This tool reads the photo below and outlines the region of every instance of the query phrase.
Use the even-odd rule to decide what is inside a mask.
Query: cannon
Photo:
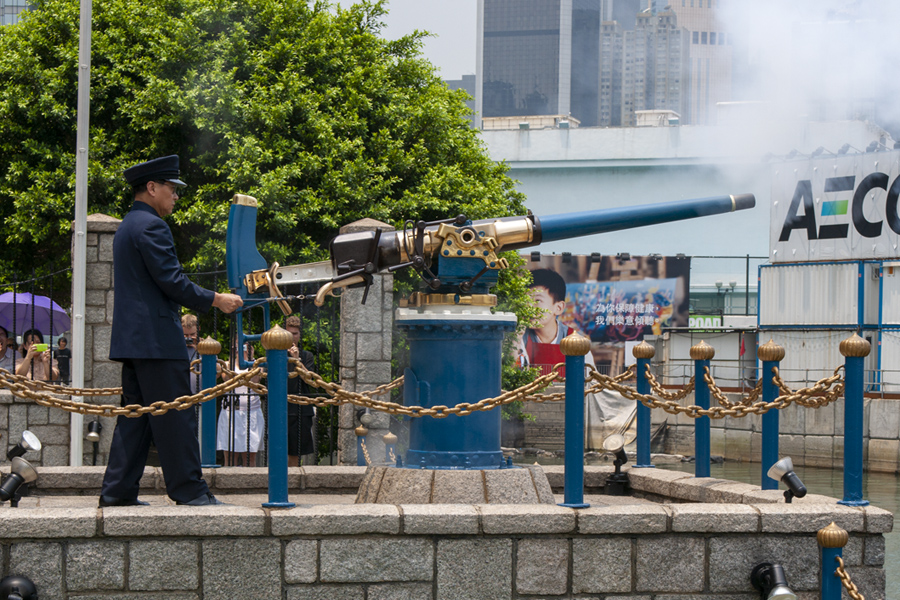
[[[537,217],[533,215],[471,221],[463,215],[439,221],[407,221],[400,231],[370,231],[337,235],[330,244],[331,260],[296,266],[269,265],[255,247],[256,199],[236,194],[231,206],[226,243],[226,258],[229,286],[250,305],[276,300],[287,315],[290,309],[278,286],[284,284],[323,282],[314,300],[318,306],[337,290],[347,287],[364,288],[363,303],[375,274],[412,268],[422,279],[421,290],[412,294],[406,307],[398,309],[395,324],[407,332],[410,349],[410,366],[405,370],[404,404],[429,407],[479,401],[500,394],[501,350],[504,336],[516,328],[515,314],[493,312],[497,298],[489,293],[501,270],[509,265],[498,253],[581,236],[682,220],[752,208],[756,203],[752,193]],[[410,468],[449,469],[495,469],[504,466],[500,444],[500,411],[491,411],[441,419],[417,418],[410,426],[410,446],[403,465]]]

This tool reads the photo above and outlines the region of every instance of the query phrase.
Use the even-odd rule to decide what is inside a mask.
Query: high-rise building
[[[2,19],[2,25],[8,25],[17,23],[21,18],[21,13],[29,9],[26,0],[0,0],[0,19]]]
[[[690,107],[685,117],[690,123],[713,125],[717,123],[716,110],[717,103],[731,101],[733,97],[732,90],[732,76],[733,40],[732,35],[717,17],[716,9],[721,0],[672,0],[669,7],[677,16],[679,25],[690,32],[689,58],[690,62]]]
[[[477,101],[479,115],[485,117],[558,115],[575,117],[584,125],[596,125],[599,71],[600,0],[479,0],[478,96]]]

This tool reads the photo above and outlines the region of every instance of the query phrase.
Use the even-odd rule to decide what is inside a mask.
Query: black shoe
[[[111,496],[101,495],[99,499],[99,507],[130,506],[146,506],[150,503],[136,499],[119,498]]]
[[[176,505],[202,506],[213,505],[227,505],[227,504],[219,500],[211,493],[207,491],[207,493],[187,502],[182,502],[176,501]]]

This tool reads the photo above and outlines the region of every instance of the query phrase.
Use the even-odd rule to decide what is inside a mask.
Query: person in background
[[[311,405],[300,405],[288,402],[288,466],[300,466],[300,456],[312,455],[311,461],[315,459],[315,446],[312,432],[315,418],[315,407]],[[306,369],[312,371],[315,366],[314,354],[300,347],[301,329],[301,320],[293,314],[285,320],[285,329],[292,334],[294,342],[288,353],[288,358],[299,358]],[[288,379],[288,394],[305,395],[310,393],[309,387],[299,376]]]
[[[23,359],[16,369],[16,374],[38,381],[52,381],[58,379],[59,371],[55,366],[51,366],[51,354],[48,348],[40,350],[34,347],[45,343],[42,333],[35,329],[29,329],[23,335],[23,343],[21,349]]]
[[[67,346],[67,340],[64,336],[58,339],[58,347],[54,352],[54,356],[57,361],[57,365],[59,372],[59,378],[61,382],[68,383],[70,382],[70,371],[71,351]]]
[[[6,328],[0,325],[0,368],[4,369],[11,373],[14,373],[15,367],[15,351],[11,345],[8,332]]]
[[[224,401],[222,409],[219,414],[217,429],[217,450],[223,451],[224,466],[235,466],[240,459],[244,459],[244,466],[256,467],[256,455],[264,436],[265,424],[259,395],[244,386],[236,388]],[[244,361],[252,361],[254,355],[251,343],[245,343],[243,350]],[[237,368],[236,373],[245,373],[246,369]],[[258,383],[259,378],[255,377],[251,381]],[[226,374],[224,377],[227,381],[231,377]]]
[[[195,314],[187,313],[181,316],[181,321],[187,354],[189,362],[200,359],[197,344],[199,340],[198,325],[198,320]],[[201,388],[201,374],[190,372],[191,392],[193,394],[197,393]],[[198,365],[197,371],[201,371]]]

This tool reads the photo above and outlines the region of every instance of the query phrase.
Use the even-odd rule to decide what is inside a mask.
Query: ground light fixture
[[[42,446],[36,435],[28,430],[23,430],[20,442],[14,447],[9,449],[7,453],[7,459],[11,461],[16,457],[20,457],[29,451],[40,451]]]
[[[35,584],[29,579],[23,576],[8,576],[0,580],[0,600],[38,600],[38,595]]]
[[[791,503],[794,496],[802,499],[807,493],[807,489],[800,479],[794,471],[792,461],[790,457],[784,457],[773,465],[767,472],[767,476],[772,479],[779,481],[785,484],[788,488],[784,493],[785,503]]]
[[[760,597],[764,600],[797,600],[797,597],[790,588],[789,589],[784,569],[781,565],[765,562],[757,565],[753,568],[750,578],[753,587],[760,592]]]
[[[624,436],[620,434],[614,434],[609,436],[603,441],[602,446],[603,450],[611,454],[615,457],[614,464],[615,469],[614,473],[607,478],[605,489],[606,495],[622,496],[627,495],[629,486],[629,479],[627,474],[621,472],[621,466],[627,462],[628,458],[624,450],[625,440]]]
[[[86,436],[85,436],[88,441],[92,442],[92,449],[93,451],[92,462],[96,467],[99,447],[100,435],[102,431],[102,425],[98,418],[88,423],[88,430]]]

